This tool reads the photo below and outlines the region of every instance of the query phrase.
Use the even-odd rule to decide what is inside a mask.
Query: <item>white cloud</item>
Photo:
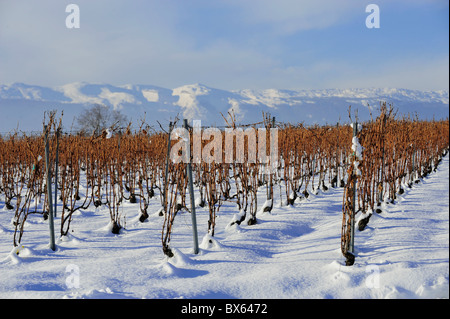
[[[359,8],[364,8],[364,4],[357,0],[338,1],[332,0],[324,0],[320,1],[312,0],[260,0],[256,1],[250,0],[231,0],[227,2],[242,9],[242,15],[248,23],[259,24],[269,24],[271,30],[275,33],[291,33],[304,30],[326,28],[338,23],[344,23],[354,14],[364,12]]]
[[[431,59],[419,58],[416,59],[412,58],[405,59],[401,61],[387,61],[382,65],[369,66],[364,70],[358,70],[349,66],[344,68],[348,71],[340,78],[341,87],[390,87],[423,90],[449,90],[449,55],[445,56],[437,56]]]
[[[195,16],[184,17],[186,6],[193,6],[191,13],[204,8],[207,2],[203,1],[184,2],[180,1],[134,1],[78,0],[81,17],[81,28],[68,30],[65,26],[65,7],[68,2],[54,0],[30,1],[0,1],[0,83],[21,82],[51,86],[83,81],[90,82],[107,82],[113,84],[136,83],[151,84],[169,88],[198,82],[222,89],[265,88],[306,88],[386,86],[418,88],[425,85],[431,88],[448,88],[448,57],[428,61],[424,58],[415,60],[389,61],[381,65],[357,65],[350,59],[358,44],[351,48],[348,56],[335,56],[331,47],[329,55],[315,54],[313,40],[308,48],[284,43],[280,46],[278,40],[284,36],[315,29],[326,29],[359,18],[363,27],[365,19],[365,4],[358,0],[337,1],[333,0],[224,0],[219,3],[231,11],[215,10],[211,15],[229,14],[220,21],[228,20],[234,27],[227,30],[239,32],[239,27],[246,36],[239,37],[224,33],[224,37],[215,37],[208,33],[208,40],[191,30],[189,19],[202,18]],[[378,0],[382,13],[393,6],[386,0]],[[313,59],[302,60],[302,50],[311,50]],[[401,0],[397,6],[408,5],[409,1]],[[217,29],[230,26],[216,25]]]
[[[38,83],[44,85],[60,85],[78,81],[101,82],[111,81],[116,83],[125,77],[124,82],[136,83],[131,74],[138,74],[147,69],[147,65],[157,65],[170,53],[180,51],[185,43],[175,36],[171,27],[176,17],[177,12],[173,10],[159,10],[160,2],[136,1],[131,2],[125,1],[113,2],[101,0],[91,1],[79,0],[80,16],[80,29],[67,29],[65,23],[66,14],[64,2],[43,0],[44,1],[1,1],[0,17],[0,82],[17,82]]]

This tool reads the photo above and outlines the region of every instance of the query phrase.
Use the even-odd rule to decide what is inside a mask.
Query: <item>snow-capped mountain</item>
[[[95,84],[79,82],[52,88],[18,83],[7,85],[0,85],[0,132],[4,133],[17,129],[24,131],[42,130],[44,112],[53,110],[64,111],[63,122],[65,130],[73,129],[74,118],[87,108],[95,104],[103,104],[120,111],[136,124],[144,120],[152,126],[158,121],[164,125],[176,117],[202,120],[203,125],[221,125],[226,124],[222,116],[228,117],[228,112],[232,112],[239,123],[246,124],[262,121],[262,112],[268,112],[280,122],[314,124],[348,123],[348,109],[351,104],[353,114],[357,108],[359,120],[368,120],[371,112],[376,116],[381,101],[393,104],[399,115],[418,115],[420,119],[447,118],[449,114],[449,98],[448,91],[424,91],[389,88],[357,89],[289,90],[268,89],[264,90],[248,90],[228,91],[209,87],[201,84],[192,84],[170,89],[149,85],[130,85],[116,86],[108,84]]]

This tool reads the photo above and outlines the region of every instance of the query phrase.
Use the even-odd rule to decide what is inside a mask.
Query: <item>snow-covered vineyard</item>
[[[286,126],[266,118],[262,123],[268,133],[267,145],[271,145],[270,129],[278,129],[277,162],[269,162],[273,170],[269,175],[263,162],[248,163],[226,162],[192,163],[196,223],[194,227],[189,187],[191,180],[186,163],[167,162],[168,146],[166,133],[150,134],[144,126],[136,133],[116,135],[109,131],[99,136],[62,136],[58,143],[55,136],[50,137],[49,150],[51,161],[58,155],[59,173],[46,174],[44,137],[13,137],[1,139],[0,240],[0,298],[336,298],[449,298],[449,193],[448,120],[427,122],[408,119],[397,119],[385,108],[377,119],[359,124],[320,127]],[[57,208],[54,218],[47,193]],[[198,253],[192,237],[198,231]],[[49,234],[53,222],[54,246]],[[56,195],[53,181],[56,175],[58,179]],[[57,120],[48,126],[57,129]],[[246,146],[251,144],[248,136]]]

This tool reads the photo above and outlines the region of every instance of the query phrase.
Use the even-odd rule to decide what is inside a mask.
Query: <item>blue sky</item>
[[[427,90],[449,90],[449,2],[445,0],[372,0],[368,1],[354,0],[156,0],[70,0],[0,0],[0,84],[19,82],[48,86],[55,86],[80,81],[115,84],[149,84],[170,88],[186,84],[199,83],[222,89],[255,89],[276,88],[281,89],[371,87],[394,87]],[[366,7],[371,2],[380,7],[380,29],[369,29],[365,27]],[[80,7],[80,29],[67,29],[65,8],[72,2]]]

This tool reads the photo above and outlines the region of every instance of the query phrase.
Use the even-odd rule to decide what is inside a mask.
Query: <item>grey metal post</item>
[[[60,128],[58,128],[56,132],[56,147],[55,166],[55,182],[54,193],[55,191],[54,198],[55,202],[54,203],[54,217],[57,217],[57,195],[58,187],[57,189],[58,183],[58,175],[59,155],[59,142]]]
[[[171,133],[173,124],[174,123],[170,122],[169,127],[169,131],[167,145],[167,153],[166,162],[164,183],[163,200],[164,213],[166,213],[167,209],[167,201],[166,203],[167,195],[167,188],[168,174],[168,170],[170,153],[171,141],[170,143]]]
[[[187,173],[188,177],[189,189],[191,204],[191,212],[192,224],[193,232],[194,250],[194,254],[198,254],[199,250],[198,245],[197,222],[196,221],[195,202],[193,186],[192,170],[191,166],[190,143],[188,140],[187,145],[187,156],[188,160],[187,165]],[[184,119],[184,125],[183,125],[185,129],[188,129],[188,126],[187,119]]]
[[[267,197],[270,201],[272,198],[272,174],[270,174],[269,178],[266,185],[268,185],[268,191],[267,189],[268,195]],[[275,117],[272,117],[272,122],[271,129],[275,128]],[[274,162],[273,164],[271,160],[270,165],[272,165],[272,168],[274,168]],[[272,137],[272,136],[269,132],[270,136],[271,139]],[[271,155],[272,154],[272,150],[270,150]],[[272,172],[272,170],[269,171]]]
[[[54,252],[56,249],[55,245],[54,224],[54,216],[52,210],[52,200],[51,179],[50,172],[49,153],[49,149],[48,134],[47,125],[44,126],[45,132],[45,159],[46,163],[47,185],[47,189],[48,207],[49,211],[48,215],[49,219],[50,243],[50,247]]]
[[[416,174],[415,161],[415,157],[416,153],[415,144],[414,145],[412,159],[412,174],[411,172],[412,177],[411,182],[414,182],[416,178]]]

